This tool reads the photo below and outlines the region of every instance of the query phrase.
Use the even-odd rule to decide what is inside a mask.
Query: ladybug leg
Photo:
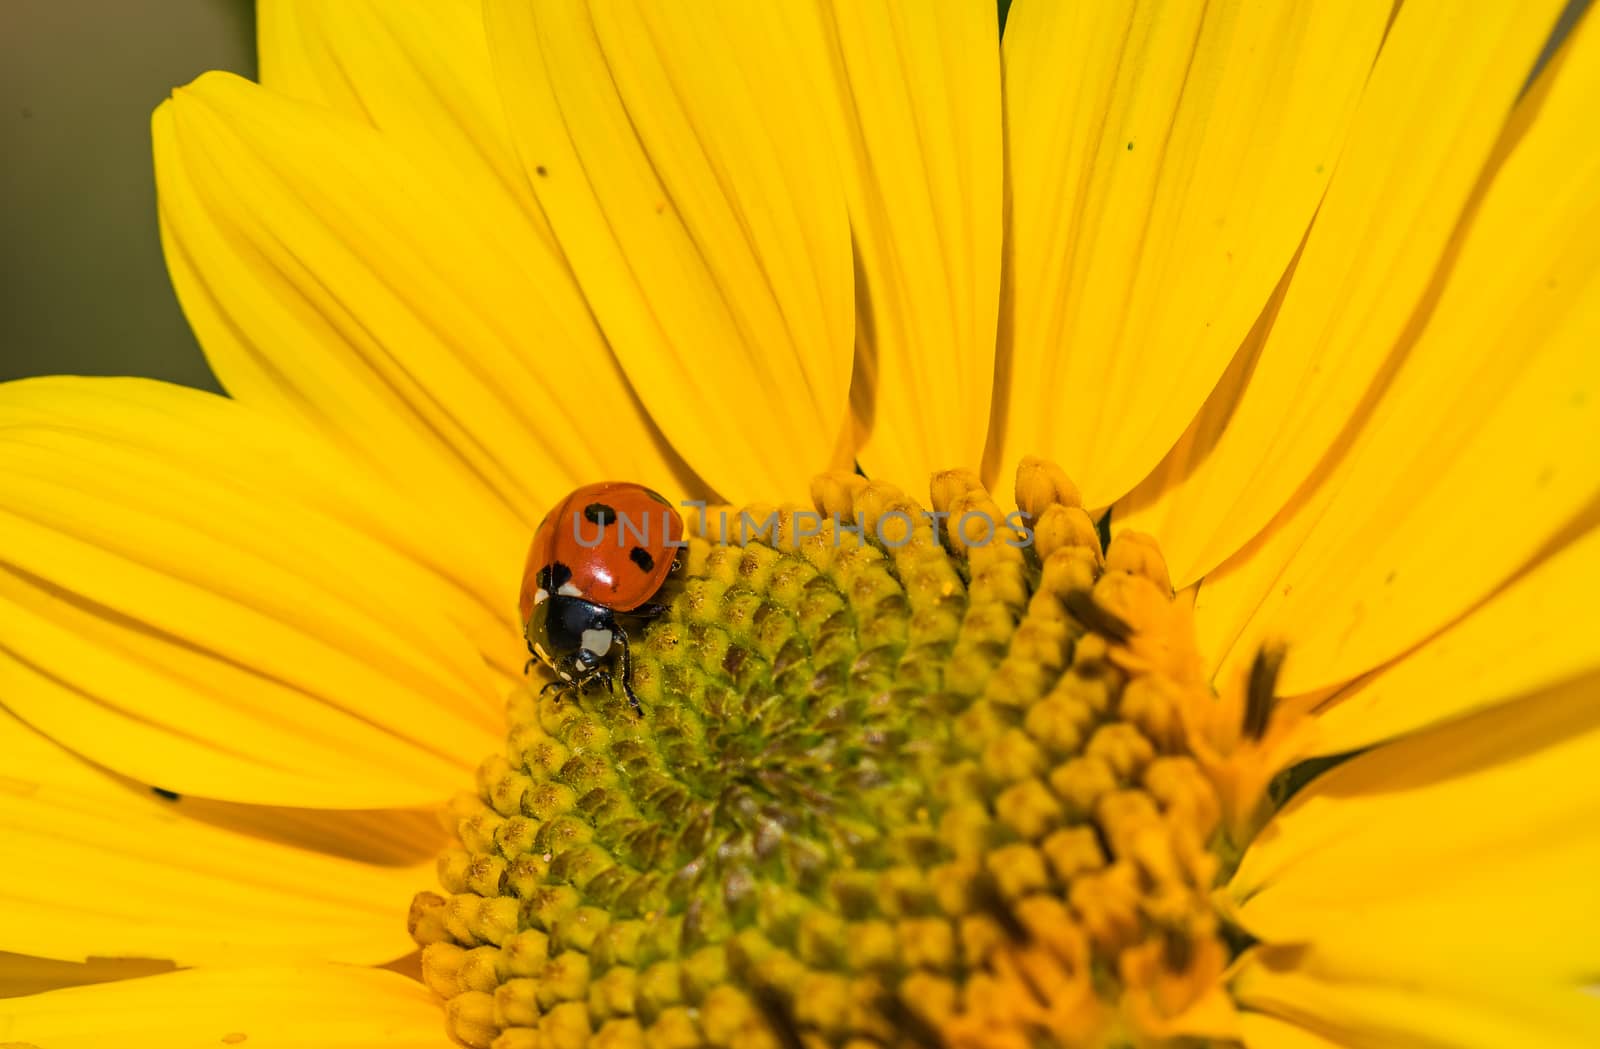
[[[649,603],[637,607],[627,614],[640,619],[649,619],[658,617],[665,614],[669,609],[669,605],[658,603]]]
[[[621,680],[624,691],[634,711],[635,715],[639,717],[643,716],[642,708],[632,685],[632,666],[631,651],[627,634],[619,623],[613,627],[621,644],[622,676]]]
[[[552,691],[556,691],[556,704],[570,696],[575,688],[581,692],[583,686],[580,684],[575,686],[572,682],[557,679],[547,683],[540,691],[540,695],[544,696]]]

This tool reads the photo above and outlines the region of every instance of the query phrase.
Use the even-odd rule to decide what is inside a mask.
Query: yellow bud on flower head
[[[668,609],[632,639],[632,674],[644,716],[634,720],[617,690],[512,696],[507,747],[480,766],[477,790],[451,807],[460,846],[440,857],[441,893],[419,893],[411,921],[430,986],[447,1000],[453,1037],[480,1049],[527,1044],[848,1046],[902,1041],[949,1046],[1154,1044],[1225,1016],[1220,978],[1244,941],[1210,901],[1238,850],[1224,828],[1247,824],[1261,798],[1220,794],[1212,780],[1234,764],[1190,743],[1190,725],[1211,725],[1219,701],[1199,674],[1192,633],[1154,541],[1122,532],[1105,551],[1060,468],[1031,458],[1017,472],[1018,516],[1009,517],[971,472],[938,475],[928,510],[887,484],[828,474],[813,483],[818,509],[745,510],[777,527],[731,543],[703,525],[659,598]]]

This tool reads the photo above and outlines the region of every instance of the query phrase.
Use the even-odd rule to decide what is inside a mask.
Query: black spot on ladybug
[[[571,580],[572,574],[569,567],[559,562],[554,562],[540,569],[538,576],[539,587],[551,593],[555,593],[563,585]]]
[[[629,553],[630,558],[643,572],[648,573],[654,569],[654,561],[650,554],[642,547],[634,546]]]
[[[599,503],[591,503],[584,508],[584,517],[590,523],[603,528],[617,519],[617,512],[610,506]]]

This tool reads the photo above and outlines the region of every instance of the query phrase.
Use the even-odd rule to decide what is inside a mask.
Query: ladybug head
[[[527,624],[526,635],[530,650],[563,681],[581,684],[593,677],[612,657],[618,640],[614,615],[608,608],[579,598],[557,594],[535,603]]]

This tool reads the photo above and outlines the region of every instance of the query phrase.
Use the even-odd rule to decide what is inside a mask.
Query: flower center
[[[481,765],[477,790],[451,807],[460,845],[439,860],[443,894],[419,893],[409,918],[428,984],[447,1001],[449,1030],[468,1047],[874,1046],[1106,1046],[1157,1043],[1215,1005],[1232,951],[1213,903],[1230,814],[1258,793],[1241,786],[1226,753],[1262,736],[1261,684],[1215,729],[1222,702],[1205,685],[1184,601],[1174,600],[1161,556],[1149,539],[1123,533],[1104,551],[1094,524],[1059,469],[1031,460],[1018,471],[1017,514],[1007,515],[967,471],[937,476],[931,514],[884,484],[830,475],[813,486],[819,514],[762,508],[710,519],[661,597],[670,609],[633,642],[634,682],[645,716],[635,719],[619,689],[562,700],[523,689],[510,699],[507,749]]]

